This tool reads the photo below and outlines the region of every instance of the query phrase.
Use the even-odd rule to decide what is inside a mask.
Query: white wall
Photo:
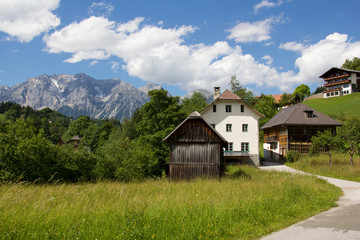
[[[233,151],[241,151],[241,142],[249,142],[249,154],[259,155],[259,130],[258,121],[260,116],[250,109],[240,101],[232,100],[226,100],[220,99],[215,102],[217,112],[213,112],[212,104],[205,112],[202,113],[202,118],[210,124],[215,124],[215,129],[229,142],[233,142]],[[226,124],[232,124],[232,132],[226,132]],[[248,124],[248,132],[242,132],[242,124]],[[232,105],[232,112],[226,112],[226,105]],[[244,112],[241,112],[241,105],[244,105]]]

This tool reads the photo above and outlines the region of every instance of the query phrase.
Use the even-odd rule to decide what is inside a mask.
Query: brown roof
[[[257,114],[261,117],[263,117],[263,114],[262,114],[256,110],[251,107],[237,95],[236,94],[232,92],[227,89],[221,94],[221,95],[210,104],[207,107],[201,111],[201,115],[203,113],[218,101],[221,100],[235,100],[242,103],[242,104],[246,106],[251,110]]]
[[[335,120],[326,115],[321,113],[302,103],[300,103],[283,109],[265,124],[261,129],[265,129],[281,125],[289,126],[287,125],[309,126],[342,126],[342,123]],[[307,112],[311,112],[312,110],[314,117],[308,117]]]
[[[219,99],[241,99],[240,97],[227,89],[219,96]]]
[[[330,74],[334,71],[340,71],[338,70],[346,72],[360,73],[360,71],[357,71],[348,69],[333,67],[327,71],[320,76],[319,78],[327,78],[327,76],[332,75]]]
[[[270,96],[274,98],[275,102],[275,103],[279,103],[282,97],[282,94],[279,94],[275,95],[267,95],[265,96]],[[261,98],[261,96],[256,96],[256,98]]]

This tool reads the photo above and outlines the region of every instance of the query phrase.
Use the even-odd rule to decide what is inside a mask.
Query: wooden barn
[[[223,150],[227,145],[227,141],[203,119],[198,112],[193,112],[174,130],[163,140],[170,143],[169,177],[173,180],[176,179],[191,179],[197,177],[220,177],[224,172],[225,166]]]

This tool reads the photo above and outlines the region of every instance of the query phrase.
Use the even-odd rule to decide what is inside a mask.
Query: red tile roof
[[[241,98],[227,89],[220,95],[219,99],[241,99]]]

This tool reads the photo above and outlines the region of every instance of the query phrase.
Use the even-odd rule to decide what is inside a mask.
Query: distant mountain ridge
[[[29,78],[26,82],[18,84],[12,87],[4,86],[0,87],[0,102],[8,101],[15,102],[24,106],[29,106],[37,110],[47,107],[60,112],[66,115],[76,117],[84,115],[99,119],[114,118],[121,120],[132,116],[133,112],[144,104],[149,101],[148,91],[161,88],[161,86],[153,83],[148,83],[145,87],[137,88],[132,85],[118,79],[97,80],[83,73],[72,75],[63,74],[55,75],[43,75],[36,77]]]

